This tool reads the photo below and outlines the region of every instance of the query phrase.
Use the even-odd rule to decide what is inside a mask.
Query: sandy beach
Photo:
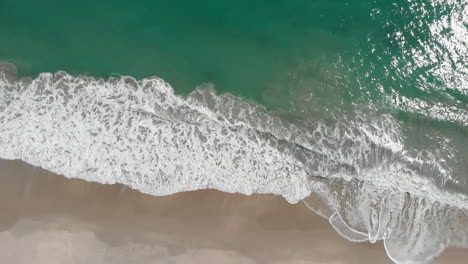
[[[164,197],[156,197],[143,194],[120,185],[103,185],[75,179],[68,179],[18,161],[0,161],[0,263],[335,263],[391,263],[385,253],[382,243],[352,243],[339,236],[325,220],[307,209],[302,203],[289,204],[283,198],[272,195],[254,195],[250,196],[223,193],[211,190],[182,193]],[[435,263],[465,263],[468,250],[449,250]]]

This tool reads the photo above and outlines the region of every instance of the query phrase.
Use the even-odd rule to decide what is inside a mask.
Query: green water
[[[432,2],[422,0],[418,6],[405,1],[390,3],[383,1],[340,0],[250,1],[243,0],[235,1],[113,1],[65,1],[1,0],[0,5],[0,59],[15,63],[22,75],[36,75],[41,72],[67,71],[73,74],[90,74],[96,76],[107,77],[112,74],[129,75],[140,78],[156,75],[171,83],[178,93],[186,93],[207,82],[213,83],[218,91],[236,94],[273,108],[301,114],[345,110],[353,103],[381,102],[385,96],[395,94],[431,100],[429,92],[449,88],[453,94],[448,100],[445,95],[436,95],[450,105],[468,103],[466,89],[461,93],[459,88],[468,73],[466,55],[458,57],[458,63],[438,52],[432,62],[415,69],[408,67],[408,51],[420,48],[428,55],[435,52],[425,50],[425,45],[430,47],[436,36],[427,30],[431,23],[455,10],[463,10],[467,5],[461,1],[429,9],[430,16],[421,11]],[[450,59],[454,67],[447,69],[459,72],[458,76],[435,76],[427,70]],[[402,42],[398,37],[399,31],[408,37]],[[455,44],[462,48],[466,40]],[[451,34],[450,29],[443,34]],[[397,63],[391,66],[396,57]]]
[[[76,74],[86,73],[106,77],[113,73],[140,78],[155,75],[165,78],[179,93],[185,93],[206,82],[210,82],[216,85],[217,90],[230,92],[270,106],[291,107],[290,101],[300,100],[292,94],[304,95],[311,86],[326,87],[317,89],[319,96],[328,97],[331,91],[323,90],[336,85],[343,74],[338,67],[339,59],[358,52],[367,33],[380,30],[370,15],[372,4],[364,1],[248,1],[244,0],[236,1],[107,1],[8,1],[2,0],[0,6],[0,60],[14,61],[22,75],[35,75],[41,72],[63,70]],[[283,95],[280,101],[277,95]],[[338,89],[334,89],[333,97]]]
[[[451,88],[456,92],[458,87],[444,87],[445,83],[427,73],[427,69],[418,69],[419,73],[404,73],[388,68],[395,56],[407,66],[404,53],[419,44],[417,40],[432,38],[430,33],[424,31],[432,20],[420,12],[411,11],[411,3],[400,0],[393,4],[382,1],[341,0],[249,1],[221,1],[217,0],[201,1],[105,1],[1,0],[0,5],[0,60],[14,61],[22,75],[36,75],[41,72],[64,70],[74,74],[88,74],[105,77],[112,74],[129,75],[139,78],[156,75],[168,80],[179,93],[187,93],[203,83],[212,82],[220,92],[230,92],[272,107],[298,112],[322,111],[348,105],[350,101],[380,100],[383,93],[400,92],[411,97],[427,97],[426,89],[419,89],[418,85]],[[408,25],[421,20],[428,23],[414,31],[417,35],[411,36],[406,47],[399,45],[396,33],[408,29]],[[462,9],[466,4],[457,1],[450,7]],[[466,105],[467,94],[457,94]],[[439,16],[448,15],[451,11],[441,10]],[[424,76],[425,84],[418,83]],[[466,68],[466,62],[458,68]]]
[[[66,71],[72,74],[87,74],[106,78],[113,74],[133,76],[139,78],[157,75],[170,83],[178,93],[185,94],[205,83],[213,83],[218,91],[231,93],[264,105],[271,109],[309,118],[326,118],[337,119],[358,108],[364,106],[390,113],[404,123],[410,143],[421,149],[425,147],[442,148],[444,137],[457,147],[453,166],[460,166],[458,177],[464,179],[468,167],[462,161],[468,157],[468,38],[468,2],[461,0],[442,1],[436,0],[407,1],[355,0],[301,0],[171,1],[152,0],[138,1],[104,0],[100,1],[0,0],[0,61],[14,62],[22,76],[34,76],[42,72]]]

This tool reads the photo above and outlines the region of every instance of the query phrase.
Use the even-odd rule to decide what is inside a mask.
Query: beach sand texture
[[[2,161],[0,163],[0,263],[337,263],[391,263],[385,253],[382,243],[352,243],[339,236],[325,220],[307,209],[302,203],[290,204],[279,196],[258,194],[250,196],[207,190],[183,193],[162,197],[156,197],[140,193],[120,185],[103,185],[75,179],[68,179],[18,161]],[[435,263],[464,263],[468,254],[467,250],[449,250]]]

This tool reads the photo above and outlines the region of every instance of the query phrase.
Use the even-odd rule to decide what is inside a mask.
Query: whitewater
[[[0,159],[18,159],[66,177],[107,184],[120,183],[150,195],[166,195],[190,190],[209,189],[246,194],[269,193],[280,195],[292,204],[303,200],[310,209],[329,220],[333,227],[344,237],[354,242],[383,240],[389,257],[397,263],[427,263],[448,247],[468,247],[468,197],[462,193],[442,188],[439,182],[458,180],[450,162],[451,147],[448,143],[442,151],[419,150],[406,143],[401,122],[390,114],[363,107],[348,116],[334,122],[322,122],[311,119],[294,118],[270,111],[264,107],[229,94],[217,94],[210,84],[198,88],[186,96],[177,95],[169,84],[157,77],[138,80],[127,76],[112,77],[106,80],[87,76],[73,76],[63,72],[41,74],[35,78],[18,78],[13,65],[2,63],[0,77]]]

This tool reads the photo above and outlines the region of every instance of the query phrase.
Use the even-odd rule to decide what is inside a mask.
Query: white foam
[[[251,104],[229,94],[217,95],[211,88],[197,89],[186,97],[177,96],[169,85],[159,78],[151,78],[138,81],[130,77],[114,78],[107,81],[84,76],[74,77],[62,72],[54,74],[44,73],[32,80],[10,81],[0,77],[0,159],[20,159],[64,176],[102,183],[120,183],[148,194],[165,195],[184,191],[212,188],[227,192],[251,193],[271,193],[281,195],[293,204],[314,192],[320,192],[330,209],[320,211],[325,215],[339,216],[340,233],[348,227],[354,240],[362,241],[365,233],[368,240],[391,239],[398,241],[403,235],[417,240],[429,233],[435,242],[443,240],[444,246],[465,244],[463,233],[446,232],[458,224],[453,221],[435,230],[418,230],[425,225],[432,225],[432,220],[424,218],[424,222],[409,226],[402,226],[406,220],[414,224],[416,217],[407,217],[404,213],[407,192],[418,205],[413,208],[415,215],[428,214],[443,222],[432,208],[435,204],[442,210],[452,210],[460,218],[465,217],[468,204],[467,196],[443,191],[433,183],[433,177],[450,178],[451,169],[439,162],[438,155],[418,156],[414,150],[405,145],[399,122],[388,115],[356,113],[353,117],[328,125],[310,120],[294,120],[283,118],[267,111],[261,106]],[[406,259],[412,258],[409,249]]]
[[[338,213],[334,213],[329,219],[330,223],[337,232],[338,233],[345,238],[353,242],[361,242],[368,241],[368,238],[366,233],[361,232],[354,230],[345,223],[341,218]]]

